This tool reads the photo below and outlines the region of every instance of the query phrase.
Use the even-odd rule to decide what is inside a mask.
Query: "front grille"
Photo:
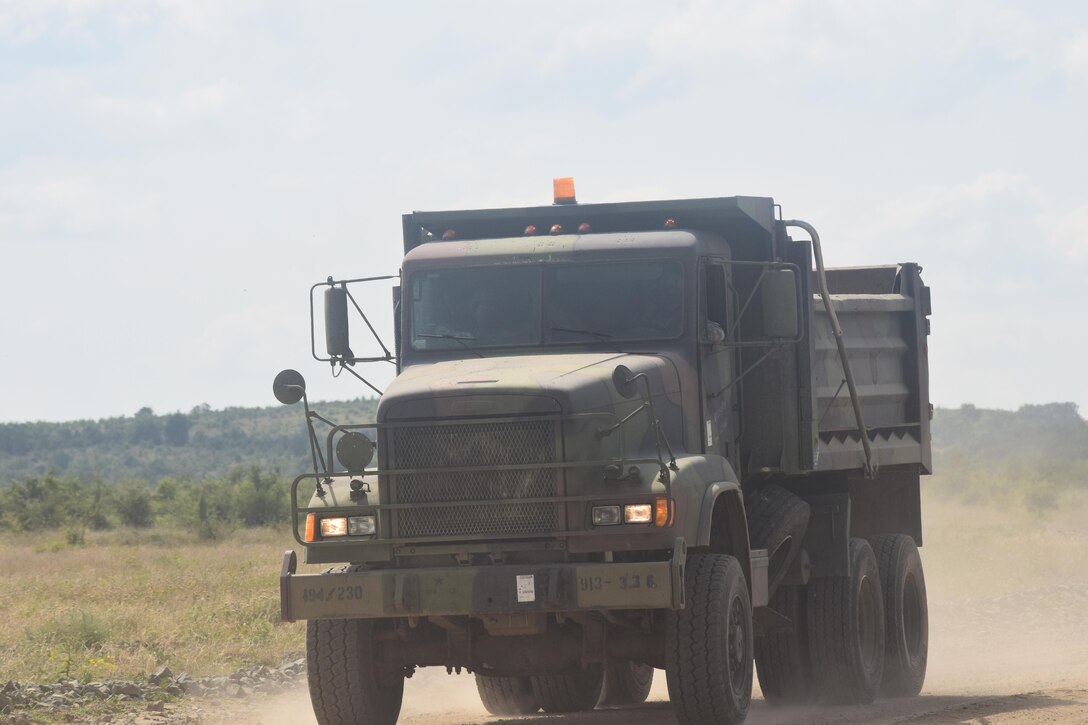
[[[528,420],[508,423],[482,423],[392,428],[391,466],[396,469],[420,469],[544,464],[558,462],[555,425],[553,421]],[[436,506],[398,511],[399,536],[406,538],[450,536],[470,538],[476,535],[546,533],[556,530],[559,520],[558,504],[546,502],[521,503],[511,502],[476,506]],[[438,503],[458,501],[502,501],[509,499],[554,497],[558,494],[559,469],[524,469],[399,475],[393,478],[396,503]]]

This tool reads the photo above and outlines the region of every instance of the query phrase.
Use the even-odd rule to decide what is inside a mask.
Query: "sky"
[[[918,261],[932,290],[931,396],[936,405],[1009,408],[1061,400],[1088,407],[1088,131],[1088,4],[1073,2],[786,0],[667,2],[270,2],[182,0],[0,0],[0,381],[0,422],[110,418],[150,407],[156,412],[273,404],[271,381],[278,370],[291,366],[307,376],[311,399],[351,399],[370,391],[310,358],[308,288],[330,275],[340,278],[396,273],[402,251],[400,215],[408,211],[548,204],[553,176],[575,176],[580,202],[744,195],[775,197],[787,218],[802,218],[818,227],[829,267]],[[363,302],[388,335],[389,291],[376,286]],[[366,371],[380,387],[391,378],[391,365]]]

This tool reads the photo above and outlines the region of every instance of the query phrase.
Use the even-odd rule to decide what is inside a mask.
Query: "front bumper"
[[[606,609],[681,609],[684,605],[683,565],[686,555],[682,538],[677,543],[670,561],[603,563],[575,563],[477,566],[382,570],[361,570],[348,567],[341,571],[318,574],[296,574],[297,560],[293,551],[286,551],[280,576],[281,616],[284,621],[337,618],[374,618],[534,612],[557,612]]]

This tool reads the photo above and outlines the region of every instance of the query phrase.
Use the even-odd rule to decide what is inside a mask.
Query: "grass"
[[[252,663],[273,665],[304,649],[304,624],[279,622],[278,579],[282,551],[296,546],[287,528],[239,529],[214,542],[202,542],[190,531],[157,528],[84,533],[75,537],[62,529],[50,534],[0,534],[0,570],[5,572],[0,600],[0,680],[33,681],[127,679],[140,677],[163,665],[198,676],[227,674]],[[987,475],[951,467],[923,483],[925,546],[923,553],[933,600],[947,602],[960,597],[997,596],[1013,588],[1083,580],[1082,543],[1088,529],[1088,491],[1029,479],[1013,484],[1011,476]]]
[[[295,544],[287,529],[242,529],[217,542],[203,543],[187,532],[160,530],[87,532],[83,542],[72,544],[65,533],[0,536],[0,570],[5,572],[0,602],[0,670],[5,680],[48,682],[63,679],[97,680],[137,678],[162,665],[197,676],[226,674],[248,664],[279,664],[287,655],[304,650],[304,624],[279,622],[278,578],[282,552]]]

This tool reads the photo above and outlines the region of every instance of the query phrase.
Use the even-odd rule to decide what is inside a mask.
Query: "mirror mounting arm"
[[[660,480],[664,483],[668,483],[670,470],[675,472],[679,470],[674,453],[661,426],[653,401],[653,397],[648,376],[644,373],[633,374],[626,366],[620,365],[613,371],[613,382],[616,386],[618,392],[625,398],[632,398],[635,394],[634,382],[642,380],[645,390],[642,404],[634,411],[609,428],[598,431],[598,437],[604,437],[620,427],[640,412],[648,409],[654,433],[654,437],[658,460],[661,462]],[[669,464],[665,464],[663,458],[662,443],[669,456]]]

